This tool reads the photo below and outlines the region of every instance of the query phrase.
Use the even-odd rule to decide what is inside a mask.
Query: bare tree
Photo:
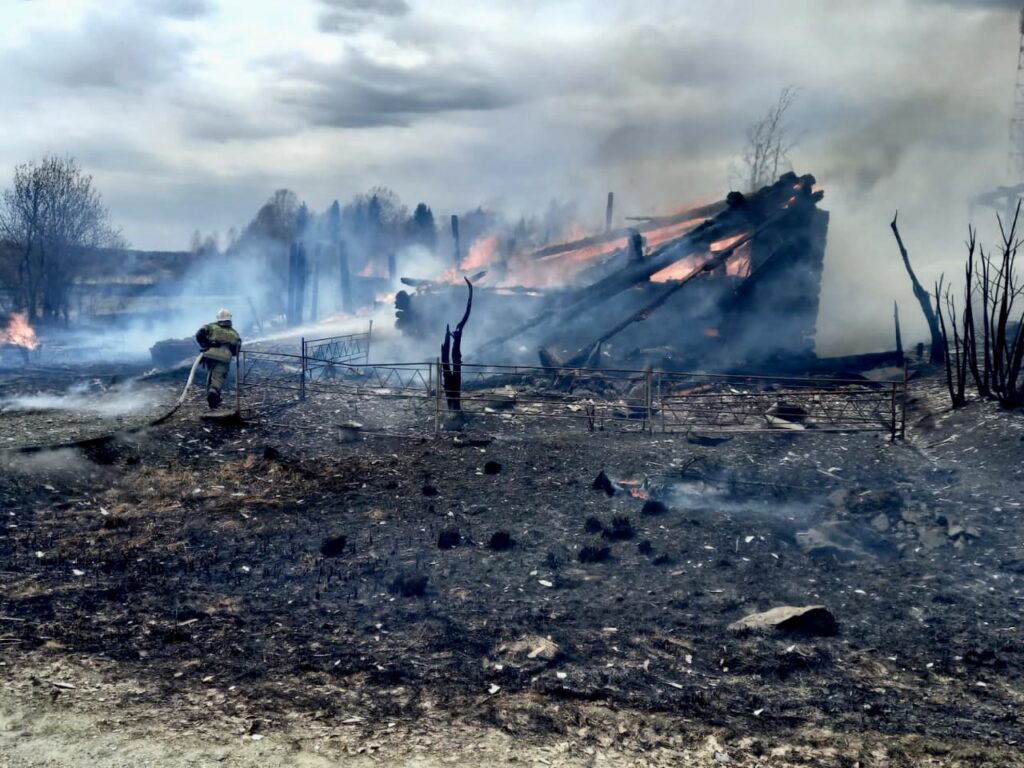
[[[753,192],[778,180],[780,167],[788,160],[788,153],[797,144],[797,140],[791,136],[789,128],[785,121],[787,113],[797,99],[800,89],[793,85],[787,85],[780,92],[776,102],[765,115],[747,128],[747,141],[742,154],[743,173],[748,192]]]
[[[16,263],[0,273],[8,275],[8,288],[19,308],[27,312],[30,320],[68,318],[70,311],[69,294],[74,281],[86,268],[89,253],[97,249],[124,247],[119,231],[110,224],[109,214],[92,182],[92,177],[82,172],[73,158],[46,157],[39,161],[16,166],[12,185],[0,198],[0,235],[8,244]]]
[[[1022,243],[1018,236],[1021,208],[1019,203],[1009,226],[999,217],[1001,241],[995,255],[977,245],[977,230],[969,229],[962,312],[958,309],[948,288],[944,294],[940,282],[934,291],[946,358],[947,383],[953,408],[967,404],[965,386],[969,373],[980,397],[997,400],[1004,407],[1020,407],[1024,402],[1024,313],[1018,301],[1024,293],[1016,265],[1016,258]],[[940,309],[945,299],[947,323]],[[980,331],[977,325],[980,310]]]

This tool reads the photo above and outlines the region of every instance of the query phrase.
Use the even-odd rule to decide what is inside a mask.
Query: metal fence
[[[440,362],[357,364],[321,358],[313,362],[308,355],[244,350],[239,360],[242,399],[251,400],[253,393],[276,394],[304,401],[310,395],[353,398],[406,398],[432,405],[434,432],[439,432],[457,404],[461,419],[512,421],[536,420],[578,422],[590,430],[609,429],[643,432],[744,432],[770,430],[860,431],[888,432],[893,439],[905,433],[906,380],[883,383],[859,380],[649,371],[462,364],[462,393],[445,392]]]
[[[361,333],[315,339],[301,338],[301,355],[305,361],[306,378],[311,381],[336,378],[338,374],[337,367],[361,362],[365,364],[369,362],[372,320],[366,333]]]

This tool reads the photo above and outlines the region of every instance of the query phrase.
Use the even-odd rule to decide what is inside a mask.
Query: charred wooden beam
[[[631,325],[646,319],[676,293],[699,276],[709,273],[721,266],[735,253],[738,248],[750,242],[756,233],[750,233],[729,247],[710,257],[706,262],[685,278],[671,284],[652,301],[605,332],[567,361],[568,367],[579,367],[594,356],[595,352],[605,343]]]
[[[405,285],[417,288],[436,288],[449,286],[449,283],[427,279],[405,277],[401,277],[400,282]],[[463,278],[470,281],[475,282],[487,275],[487,270],[481,270]]]
[[[542,248],[530,254],[530,258],[541,259],[572,251],[625,239],[635,230],[642,233],[691,220],[716,216],[728,208],[725,200],[712,204],[691,209],[668,216],[645,219],[643,225],[620,228],[566,243],[560,243]]]

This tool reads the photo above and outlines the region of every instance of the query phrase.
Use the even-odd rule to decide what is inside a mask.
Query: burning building
[[[734,191],[723,201],[681,210],[671,215],[639,220],[636,226],[550,246],[528,253],[504,253],[494,237],[471,251],[460,272],[453,269],[436,281],[402,279],[414,291],[402,290],[395,299],[398,328],[406,335],[433,339],[446,322],[460,314],[465,292],[458,288],[462,274],[474,273],[477,290],[474,300],[478,315],[485,318],[466,347],[489,360],[532,361],[539,350],[543,365],[728,369],[735,366],[777,367],[812,358],[829,214],[816,206],[823,196],[812,176],[787,173],[774,184],[747,196]]]

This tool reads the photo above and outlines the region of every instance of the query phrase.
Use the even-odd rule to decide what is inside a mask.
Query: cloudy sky
[[[541,0],[457,2],[453,0],[127,0],[5,0],[0,6],[0,108],[4,121],[0,174],[7,179],[15,164],[50,153],[73,154],[94,178],[127,238],[139,248],[183,248],[193,230],[220,231],[243,225],[275,188],[290,187],[317,209],[378,184],[393,187],[406,202],[428,201],[439,214],[485,203],[515,212],[542,210],[551,198],[579,200],[581,214],[600,221],[606,192],[614,189],[622,215],[660,211],[727,192],[746,129],[789,83],[802,89],[789,121],[800,142],[791,155],[795,170],[819,177],[832,218],[821,335],[836,342],[851,317],[878,318],[894,299],[914,311],[886,225],[895,207],[925,281],[957,268],[974,193],[1007,181],[1008,128],[1016,65],[1020,1],[861,0],[855,3],[814,0]]]

